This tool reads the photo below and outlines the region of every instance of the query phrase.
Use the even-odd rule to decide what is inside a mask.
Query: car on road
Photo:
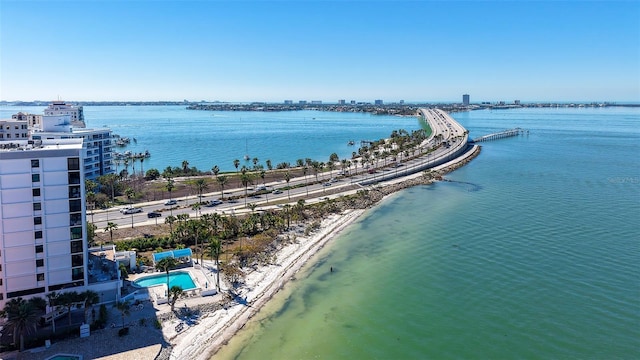
[[[275,190],[271,193],[276,194],[280,194],[283,192],[280,190]]]
[[[255,191],[266,191],[267,189],[267,187],[263,185],[259,186],[258,185],[255,189]]]
[[[147,214],[148,218],[153,218],[160,217],[163,215],[160,212],[156,211],[151,211],[153,212],[148,212]]]
[[[217,200],[217,199],[209,202],[204,206],[209,207],[213,207],[219,205],[223,203],[221,200]]]
[[[122,213],[125,214],[132,214],[139,213],[143,211],[142,208],[130,207],[131,208],[127,208],[123,209]]]
[[[168,200],[163,204],[166,206],[176,205],[177,203],[177,201],[173,199],[169,200]]]

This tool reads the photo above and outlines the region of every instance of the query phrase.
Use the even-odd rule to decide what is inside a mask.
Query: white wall
[[[2,207],[2,214],[3,218],[7,219],[23,217],[30,217],[31,222],[31,226],[33,226],[33,206],[31,202],[27,203],[19,203],[5,204],[3,200]],[[9,231],[12,228],[8,228]]]
[[[4,247],[6,248],[18,246],[24,246],[28,244],[35,246],[35,242],[34,235],[33,231],[22,231],[20,232],[5,233],[3,241],[4,241]]]
[[[61,185],[59,186],[48,186],[44,189],[43,194],[45,200],[48,201],[58,199],[68,199],[69,193],[69,189],[68,185]],[[65,177],[65,181],[69,181],[67,177]]]
[[[25,173],[23,174],[4,174],[0,177],[1,187],[3,190],[8,189],[18,188],[31,187],[32,182],[31,173]],[[68,183],[68,177],[67,180]]]
[[[3,160],[0,164],[0,172],[3,176],[8,174],[31,173],[31,165],[30,161],[26,161],[22,159],[12,159],[8,160]]]
[[[27,188],[18,188],[7,190],[2,190],[2,204],[10,204],[28,201],[31,201],[32,197],[32,193],[31,186]]]

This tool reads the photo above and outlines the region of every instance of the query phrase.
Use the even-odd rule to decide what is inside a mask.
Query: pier
[[[509,137],[518,136],[522,134],[528,134],[528,130],[520,128],[516,128],[512,129],[509,129],[495,133],[490,134],[479,137],[472,140],[473,143],[479,142],[490,141],[504,138]]]

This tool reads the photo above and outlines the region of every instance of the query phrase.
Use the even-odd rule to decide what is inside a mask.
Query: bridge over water
[[[508,137],[518,136],[522,134],[528,134],[528,130],[520,128],[512,128],[514,129],[509,129],[494,133],[486,135],[473,139],[472,142],[479,142],[495,140]]]

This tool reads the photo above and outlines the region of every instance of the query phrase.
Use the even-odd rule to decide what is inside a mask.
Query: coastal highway
[[[356,175],[344,177],[336,170],[318,175],[319,183],[315,183],[316,175],[307,175],[306,177],[292,178],[288,184],[283,180],[267,183],[267,190],[271,193],[255,195],[252,187],[247,190],[246,204],[254,203],[260,211],[289,202],[294,203],[303,197],[307,203],[321,200],[327,197],[329,191],[334,194],[338,192],[353,193],[366,186],[418,173],[450,161],[463,154],[470,148],[468,141],[468,131],[443,110],[420,108],[420,114],[432,129],[432,133],[416,150],[416,155],[423,154],[410,160],[399,159],[399,164],[379,161],[379,167],[359,168]],[[118,208],[107,210],[87,211],[87,220],[95,224],[98,232],[103,231],[108,222],[113,222],[120,228],[164,223],[167,215],[188,214],[192,217],[215,212],[222,214],[238,214],[251,211],[245,206],[245,188],[235,188],[224,191],[225,198],[240,197],[230,202],[225,200],[222,204],[212,207],[202,206],[197,214],[190,206],[199,201],[198,196],[190,196],[176,199],[178,203],[172,207],[163,205],[166,200],[134,204],[143,211],[135,214],[122,214]],[[202,201],[205,202],[220,198],[220,191],[203,194]],[[147,213],[152,211],[161,211],[162,217],[148,218]],[[283,190],[288,186],[301,186],[288,190]],[[272,193],[278,189],[280,193]]]

